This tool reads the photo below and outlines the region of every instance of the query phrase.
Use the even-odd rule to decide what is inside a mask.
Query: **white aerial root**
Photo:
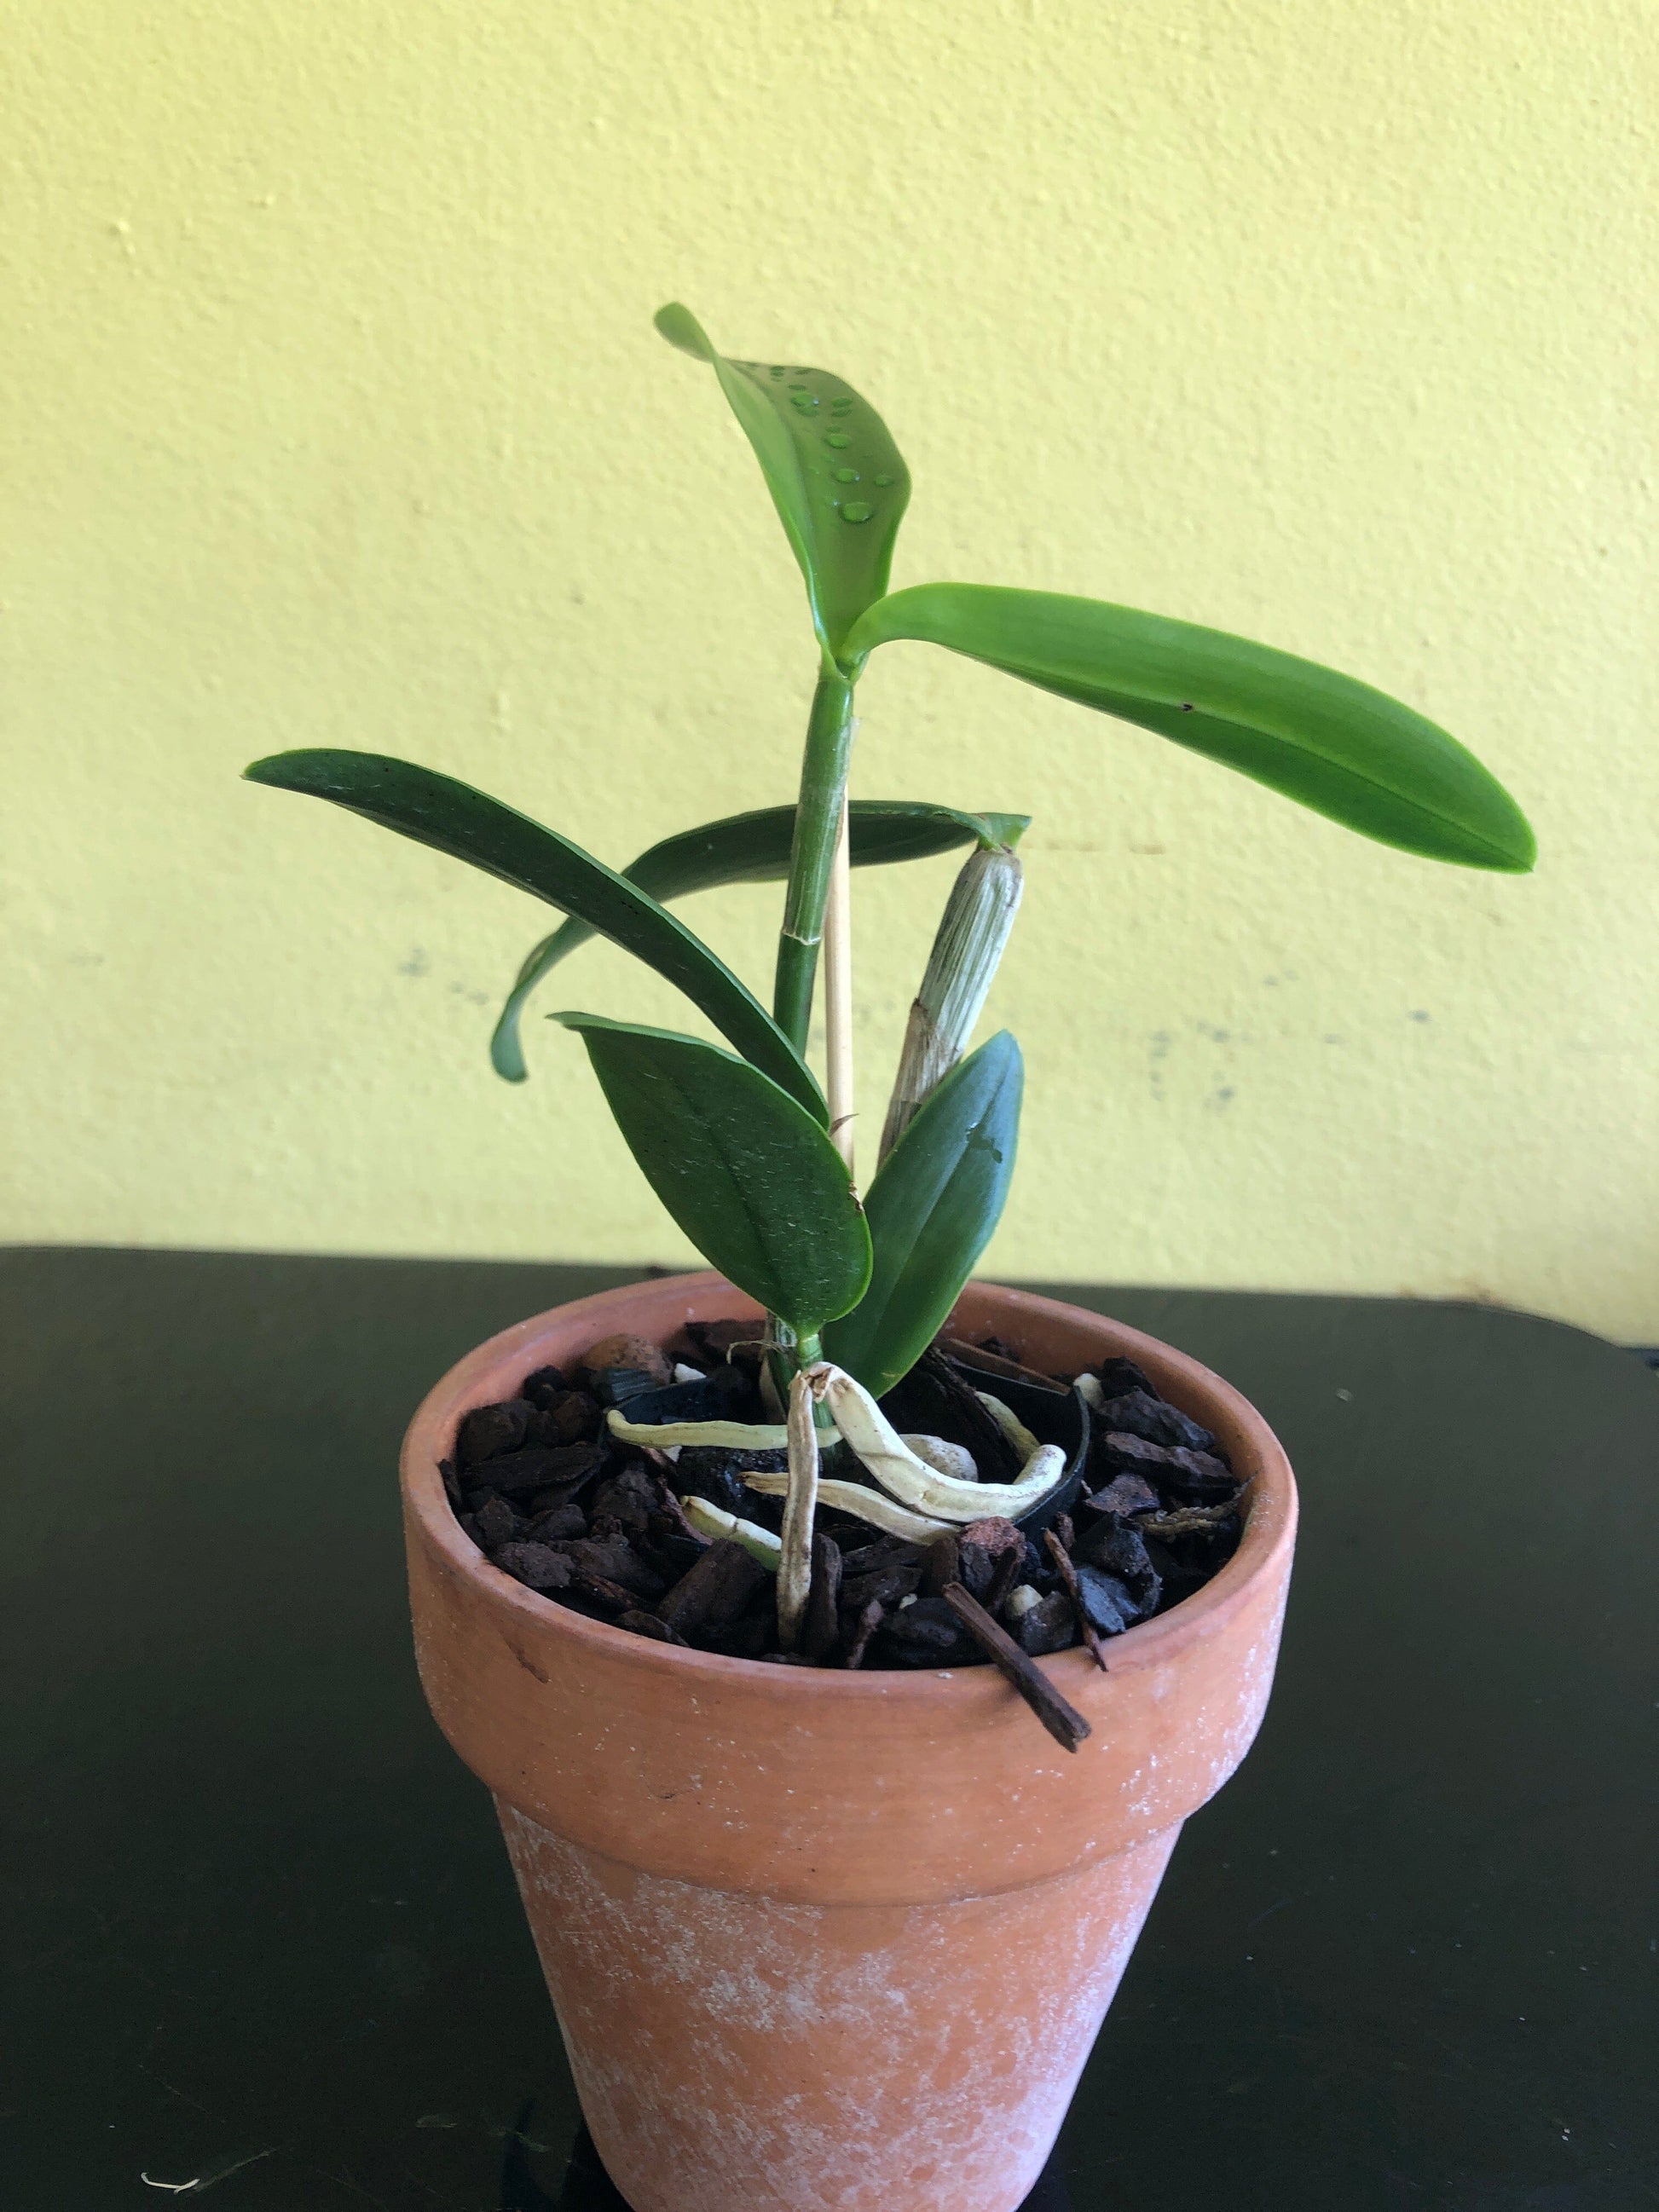
[[[782,1549],[779,1537],[758,1525],[734,1516],[702,1498],[690,1493],[679,1500],[688,1520],[698,1532],[714,1538],[722,1537],[736,1541],[763,1565],[774,1571],[778,1570]]]
[[[988,1392],[979,1390],[975,1394],[991,1413],[1024,1467],[1040,1449],[1039,1441],[1003,1401]]]
[[[860,1483],[824,1478],[818,1482],[817,1496],[819,1506],[842,1510],[892,1536],[925,1547],[951,1531],[951,1523],[915,1514],[894,1502],[884,1492]],[[743,1474],[744,1486],[763,1495],[787,1496],[788,1480],[787,1474],[749,1471]]]
[[[805,1373],[798,1373],[791,1383],[787,1421],[789,1460],[781,1535],[777,1599],[780,1644],[786,1652],[796,1650],[810,1593],[813,1528],[819,1485],[819,1446],[815,1425],[815,1399]]]
[[[842,1438],[874,1479],[905,1507],[939,1521],[963,1525],[987,1516],[1015,1517],[1036,1505],[1055,1488],[1065,1474],[1066,1455],[1059,1446],[1035,1444],[1016,1482],[988,1484],[963,1480],[940,1472],[914,1452],[891,1426],[868,1391],[846,1371],[825,1363],[807,1371],[814,1390],[833,1414]]]
[[[611,1434],[623,1443],[665,1449],[687,1446],[749,1450],[786,1449],[789,1442],[787,1424],[747,1424],[727,1420],[694,1421],[648,1424],[629,1422],[620,1409],[613,1407],[608,1412],[607,1423]],[[832,1431],[821,1431],[820,1446],[839,1440]]]

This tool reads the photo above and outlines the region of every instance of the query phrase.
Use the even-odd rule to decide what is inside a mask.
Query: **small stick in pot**
[[[1090,1725],[963,1585],[955,1583],[945,1589],[943,1598],[987,1654],[1027,1703],[1054,1739],[1073,1754],[1092,1731]]]
[[[1101,1639],[1089,1615],[1073,1562],[1054,1528],[1045,1531],[1044,1544],[1060,1574],[1073,1606],[1085,1644],[1102,1672],[1108,1671]]]

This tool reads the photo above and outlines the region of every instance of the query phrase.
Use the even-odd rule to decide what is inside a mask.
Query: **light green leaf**
[[[580,1033],[615,1120],[647,1178],[675,1221],[713,1266],[804,1337],[857,1303],[871,1274],[871,1237],[844,1164],[814,1116],[748,1062],[690,1036],[566,1011],[550,1018]]]
[[[623,946],[682,990],[735,1047],[823,1123],[828,1112],[813,1076],[767,1012],[708,947],[645,892],[567,839],[453,777],[389,757],[355,751],[307,748],[259,760],[244,771],[249,781],[322,797],[424,845],[456,857],[586,921],[591,928]]]
[[[871,1281],[861,1302],[823,1335],[826,1356],[856,1376],[873,1395],[881,1396],[907,1373],[939,1332],[1000,1218],[1014,1167],[1024,1075],[1022,1055],[1012,1035],[1003,1030],[963,1060],[932,1091],[878,1173],[865,1200],[873,1252]]]
[[[989,586],[936,582],[898,592],[869,609],[844,643],[843,659],[856,665],[879,643],[904,637],[939,643],[1064,696],[1144,726],[1218,761],[1366,836],[1429,858],[1487,869],[1522,872],[1533,866],[1536,844],[1523,814],[1502,787],[1462,744],[1425,718],[1372,687],[1307,660],[1215,630],[1081,598]]]
[[[886,591],[895,538],[910,493],[908,471],[882,419],[849,385],[824,370],[730,359],[718,353],[690,310],[675,302],[657,312],[655,327],[679,349],[710,365],[757,459],[805,580],[815,630],[824,652],[834,659],[846,633],[862,611]]]
[[[623,871],[624,877],[659,902],[729,883],[786,880],[788,874],[796,809],[782,806],[738,814],[675,835],[648,849]],[[1003,813],[975,814],[923,802],[853,801],[850,805],[850,861],[856,867],[924,859],[975,841],[988,847],[1015,845],[1030,820],[1028,816]],[[523,1081],[527,1074],[520,1029],[524,1007],[535,988],[556,964],[596,933],[592,926],[574,916],[534,947],[523,963],[492,1036],[489,1051],[496,1072],[509,1081]]]

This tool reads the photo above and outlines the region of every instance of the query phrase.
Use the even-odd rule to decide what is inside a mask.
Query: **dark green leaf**
[[[796,809],[782,806],[740,814],[680,833],[648,849],[622,872],[659,902],[721,884],[787,879]],[[1016,844],[1030,817],[1003,813],[977,815],[927,803],[854,801],[850,805],[850,860],[854,867],[923,859],[976,840],[986,845]],[[573,917],[535,947],[524,961],[491,1038],[491,1058],[497,1073],[510,1081],[523,1081],[527,1074],[519,1028],[523,1010],[534,988],[556,964],[595,933],[591,925]]]
[[[1024,1077],[1022,1055],[1012,1035],[1003,1030],[963,1060],[932,1091],[874,1179],[865,1201],[874,1255],[870,1285],[860,1304],[825,1334],[825,1353],[880,1396],[907,1373],[941,1328],[1000,1217],[1013,1171]]]
[[[748,1062],[691,1037],[567,1011],[550,1018],[580,1033],[617,1123],[652,1187],[673,1218],[711,1264],[804,1336],[856,1304],[870,1275],[871,1238],[845,1165],[817,1121]]]
[[[623,946],[681,989],[736,1048],[823,1122],[828,1114],[814,1078],[763,1007],[706,945],[653,898],[566,838],[452,777],[383,756],[310,748],[262,759],[244,772],[253,781],[322,797],[416,841],[459,859],[586,921],[591,928]]]
[[[1048,690],[1162,733],[1376,840],[1440,860],[1512,872],[1530,869],[1536,854],[1532,831],[1515,802],[1470,752],[1436,725],[1378,690],[1316,664],[1223,633],[1085,599],[989,586],[937,583],[900,591],[870,609],[845,642],[843,658],[854,664],[878,644],[900,637],[929,641],[992,665]]]
[[[659,331],[680,349],[710,365],[762,467],[769,489],[805,580],[815,630],[825,652],[834,657],[850,625],[886,590],[894,542],[910,492],[908,471],[883,421],[851,386],[827,371],[728,359],[717,352],[690,312],[676,302],[660,309],[654,319]]]

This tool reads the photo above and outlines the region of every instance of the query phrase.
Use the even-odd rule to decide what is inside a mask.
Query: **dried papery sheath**
[[[841,1510],[902,1540],[925,1546],[950,1532],[951,1524],[907,1510],[881,1492],[863,1484],[833,1479],[820,1480],[817,1492],[818,1506]],[[787,1475],[751,1471],[743,1474],[744,1486],[765,1496],[787,1496]]]
[[[851,1375],[827,1363],[807,1370],[814,1389],[831,1412],[843,1439],[873,1478],[904,1506],[938,1519],[963,1525],[984,1517],[1014,1517],[1039,1504],[1063,1479],[1066,1455],[1059,1446],[1040,1446],[1013,1483],[987,1484],[959,1480],[942,1474],[917,1456],[891,1427],[874,1399]]]
[[[705,1499],[695,1495],[685,1495],[679,1502],[694,1530],[714,1538],[725,1537],[738,1544],[763,1565],[775,1572],[779,1568],[781,1549],[780,1538],[765,1528],[729,1513]]]
[[[796,1650],[810,1593],[811,1546],[819,1483],[819,1449],[812,1389],[805,1375],[799,1372],[792,1382],[787,1427],[789,1459],[781,1543],[778,1594],[779,1641],[785,1652]]]
[[[996,972],[1023,894],[1023,866],[1011,846],[978,848],[962,867],[947,902],[917,997],[911,1006],[901,1059],[882,1136],[879,1158],[884,1161],[924,1100],[962,1057]]]

